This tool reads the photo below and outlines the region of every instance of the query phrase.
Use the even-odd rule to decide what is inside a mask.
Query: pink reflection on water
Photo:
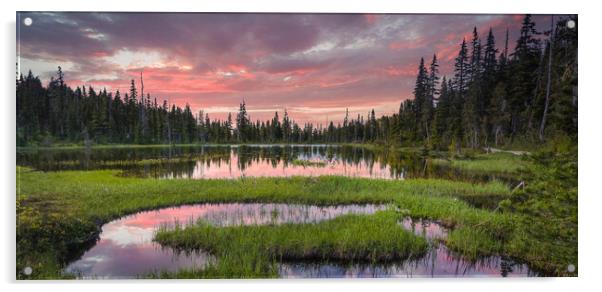
[[[155,230],[162,225],[172,225],[176,222],[184,223],[193,222],[200,219],[219,226],[261,224],[308,223],[331,219],[344,214],[369,214],[388,208],[383,205],[352,205],[321,207],[306,205],[231,203],[233,204],[204,204],[175,207],[143,212],[110,222],[103,226],[99,241],[78,260],[69,265],[65,271],[77,273],[84,278],[96,277],[103,278],[130,278],[156,271],[176,271],[182,268],[203,267],[216,259],[202,251],[188,254],[180,254],[168,248],[163,248],[152,241]],[[399,222],[400,226],[420,236],[425,236],[433,246],[425,256],[419,259],[384,265],[362,265],[356,264],[344,266],[326,263],[280,263],[280,273],[282,277],[439,277],[465,276],[477,277],[508,276],[527,276],[532,274],[526,265],[517,264],[497,256],[487,257],[474,263],[455,256],[442,244],[435,245],[436,239],[444,239],[447,235],[447,230],[435,222],[405,218]]]
[[[71,264],[67,267],[66,271],[77,275],[82,278],[98,278],[102,279],[119,278],[133,278],[145,275],[152,272],[171,271],[176,271],[182,268],[201,268],[215,260],[212,256],[202,252],[196,252],[188,254],[179,254],[167,249],[163,249],[158,245],[152,242],[145,242],[138,240],[133,240],[124,245],[123,242],[116,242],[108,238],[103,238],[91,249],[84,254],[82,258]]]
[[[395,178],[389,165],[380,163],[377,161],[369,162],[366,160],[356,163],[348,163],[339,159],[328,160],[313,156],[302,159],[307,161],[325,163],[323,166],[311,165],[295,165],[292,163],[286,163],[282,160],[278,161],[262,158],[247,160],[243,164],[240,160],[239,156],[236,152],[232,151],[228,160],[214,162],[210,161],[197,161],[192,174],[183,174],[175,176],[173,173],[165,175],[164,178],[172,178],[176,177],[200,179],[219,178],[262,177],[316,176],[327,175],[334,175],[352,177],[369,178],[390,179]]]
[[[402,220],[398,223],[402,226],[407,230],[413,231],[413,233],[419,236],[423,236],[429,240],[438,239],[442,239],[446,238],[448,233],[446,229],[439,224],[425,220],[413,219],[407,217]]]
[[[345,214],[371,214],[379,210],[383,210],[387,207],[383,205],[351,205],[323,207],[304,205],[270,204],[248,204],[234,203],[232,204],[201,204],[167,208],[151,211],[142,212],[115,220],[103,225],[99,241],[78,260],[70,264],[67,268],[67,272],[75,273],[84,278],[96,277],[101,278],[131,278],[152,272],[165,271],[176,271],[181,268],[202,267],[215,259],[211,256],[203,252],[184,254],[177,253],[168,248],[163,248],[152,241],[155,232],[159,226],[165,225],[170,226],[177,222],[186,224],[200,219],[219,226],[261,224],[302,223],[317,222],[330,219]]]
[[[452,257],[445,246],[441,245],[437,248],[433,248],[427,255],[420,259],[383,265],[377,265],[359,264],[345,265],[329,263],[284,263],[280,265],[280,276],[286,278],[368,278],[391,277],[398,278],[421,277],[523,277],[536,275],[523,264],[517,264],[511,261],[507,261],[499,257],[491,257],[475,262],[470,262],[458,257]]]

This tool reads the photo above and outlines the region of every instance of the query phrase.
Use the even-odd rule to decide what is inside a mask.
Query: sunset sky
[[[420,56],[429,61],[436,52],[440,62],[441,75],[449,75],[463,37],[471,38],[473,26],[477,27],[483,41],[489,28],[493,29],[499,50],[503,48],[505,29],[510,28],[510,50],[518,35],[523,15],[428,15],[296,14],[104,13],[20,13],[17,36],[20,71],[26,73],[30,69],[46,83],[61,65],[69,86],[88,85],[100,89],[128,91],[131,78],[139,84],[140,71],[144,74],[145,91],[160,101],[164,99],[181,106],[188,103],[195,112],[202,109],[213,118],[224,118],[229,111],[234,114],[244,97],[252,120],[272,118],[275,110],[281,112],[286,108],[293,119],[300,123],[311,121],[317,124],[342,120],[347,107],[354,118],[358,113],[366,115],[373,107],[378,115],[397,111],[401,100],[410,98]],[[539,30],[549,27],[549,16],[534,16]],[[22,20],[29,16],[33,21],[32,26],[24,26]]]

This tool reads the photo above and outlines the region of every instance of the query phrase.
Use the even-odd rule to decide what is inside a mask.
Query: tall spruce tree
[[[426,132],[428,117],[424,115],[429,111],[428,106],[428,93],[429,89],[428,72],[425,66],[423,57],[421,59],[418,68],[418,72],[414,89],[415,108],[414,106],[415,124],[419,126],[415,130],[416,134],[415,136],[422,140],[427,137],[427,130]],[[425,110],[425,105],[427,107]]]
[[[237,133],[238,137],[237,137],[239,142],[247,142],[250,137],[248,136],[249,130],[249,124],[250,122],[246,108],[246,104],[244,100],[243,100],[239,107],[239,111],[236,118]]]
[[[473,148],[477,147],[479,143],[480,122],[483,114],[483,109],[481,93],[481,72],[482,74],[481,45],[476,26],[473,30],[473,37],[471,43],[471,54],[470,54],[468,70],[469,80],[468,91],[465,97],[463,116],[463,125],[469,145]]]
[[[535,28],[535,24],[532,20],[531,15],[527,14],[523,20],[519,38],[512,56],[511,65],[512,77],[510,87],[510,94],[508,102],[511,115],[511,139],[514,139],[519,133],[523,133],[527,131],[528,122],[531,116],[533,110],[535,90],[538,80],[538,74],[540,66],[540,41],[538,37],[539,33]]]

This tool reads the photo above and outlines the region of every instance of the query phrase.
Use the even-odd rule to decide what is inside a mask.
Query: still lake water
[[[160,178],[191,178],[195,179],[216,178],[267,177],[338,175],[342,176],[387,179],[424,178],[437,178],[481,182],[496,179],[506,180],[504,176],[478,173],[467,173],[442,165],[433,163],[416,152],[386,151],[375,151],[360,147],[329,145],[258,145],[230,146],[211,145],[207,146],[100,148],[80,149],[43,149],[31,150],[17,149],[17,164],[47,171],[69,170],[120,169],[126,175]]]
[[[65,271],[77,275],[82,278],[132,278],[153,272],[168,271],[176,271],[182,268],[202,268],[216,259],[212,256],[201,251],[185,253],[161,246],[152,241],[153,235],[160,226],[172,226],[177,222],[185,224],[201,219],[219,226],[276,224],[289,223],[314,223],[348,214],[372,214],[377,211],[387,209],[385,205],[348,205],[323,207],[306,205],[239,203],[229,204],[201,204],[168,208],[142,212],[109,222],[103,226],[99,241],[80,258],[69,265]],[[426,238],[431,244],[431,248],[425,256],[419,259],[381,265],[368,265],[358,264],[346,265],[326,263],[305,262],[301,263],[289,262],[279,264],[280,276],[284,278],[349,277],[428,277],[523,276],[536,275],[525,266],[497,256],[484,258],[474,263],[453,255],[443,244],[435,244],[436,240],[445,238],[447,230],[434,222],[416,221],[407,218],[399,222],[400,226]]]

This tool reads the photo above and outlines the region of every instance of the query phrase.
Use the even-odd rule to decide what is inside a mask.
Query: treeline
[[[22,145],[34,142],[49,143],[55,140],[76,142],[89,141],[100,143],[154,143],[172,140],[179,142],[191,142],[197,134],[197,122],[188,106],[183,109],[172,105],[171,108],[165,101],[160,106],[155,98],[152,102],[149,95],[138,94],[133,79],[130,91],[122,96],[118,90],[114,95],[104,90],[97,92],[91,87],[79,87],[72,89],[64,83],[62,70],[59,66],[56,78],[53,77],[47,87],[43,87],[38,77],[34,77],[31,72],[26,76],[20,76],[17,82],[17,143]]]
[[[374,110],[369,113],[367,119],[358,115],[356,119],[350,119],[348,111],[341,126],[332,122],[326,127],[310,123],[300,125],[292,120],[285,109],[281,119],[277,111],[271,120],[263,121],[252,121],[243,100],[235,117],[229,114],[226,120],[212,119],[201,110],[195,115],[187,104],[184,108],[168,104],[165,100],[160,104],[148,94],[138,93],[134,80],[131,80],[130,91],[122,95],[118,90],[114,94],[104,89],[97,93],[92,87],[78,87],[73,89],[65,84],[63,72],[59,66],[56,76],[52,77],[47,87],[43,86],[39,78],[30,71],[26,76],[21,75],[17,81],[17,144],[21,146],[30,145],[50,145],[56,142],[115,143],[138,143],[142,144],[159,143],[171,144],[179,143],[325,143],[387,141],[390,129],[382,122],[391,118],[384,116],[377,120]]]
[[[531,145],[544,142],[547,138],[568,137],[577,140],[577,16],[551,20],[550,30],[542,32],[537,31],[530,15],[526,15],[522,23],[521,31],[513,52],[509,53],[507,30],[503,51],[499,52],[491,28],[483,43],[475,26],[471,40],[462,40],[454,65],[454,76],[439,78],[436,55],[427,67],[421,58],[414,93],[415,99],[402,102],[399,113],[400,140],[421,141],[432,147],[442,149],[454,148],[458,151],[463,147],[477,147],[516,143]]]
[[[454,76],[440,78],[436,54],[428,65],[421,58],[413,98],[403,101],[397,114],[377,118],[373,110],[363,116],[350,117],[347,111],[342,123],[323,125],[308,123],[301,125],[293,121],[285,110],[281,119],[277,111],[270,121],[252,121],[243,101],[235,118],[230,113],[226,120],[212,119],[202,111],[194,114],[188,105],[183,108],[163,102],[159,104],[150,94],[145,94],[141,75],[141,93],[137,89],[133,79],[128,93],[97,91],[90,87],[78,87],[73,89],[65,84],[61,67],[46,87],[31,72],[26,76],[20,75],[17,80],[17,145],[50,144],[54,142],[119,143],[375,143],[391,145],[424,145],[430,148],[442,149],[502,145],[513,143],[535,144],[557,136],[577,137],[577,29],[567,27],[567,21],[577,22],[577,16],[553,20],[549,31],[537,32],[531,16],[527,15],[523,21],[520,36],[512,53],[509,52],[507,33],[503,51],[499,52],[491,29],[483,44],[475,27],[471,41],[463,40],[455,61]]]

